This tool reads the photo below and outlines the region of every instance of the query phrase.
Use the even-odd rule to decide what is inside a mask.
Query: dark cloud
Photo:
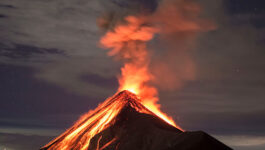
[[[264,28],[265,26],[264,15],[265,17],[265,9],[263,6],[265,3],[261,1],[255,0],[250,3],[246,0],[230,0],[232,1],[226,0],[224,3],[228,14],[234,17],[229,21],[232,23],[237,24],[235,25],[249,24],[253,25],[257,28]]]
[[[5,4],[0,4],[0,8],[15,8],[13,5]]]
[[[232,148],[242,150],[250,150],[248,149],[255,150],[260,150],[264,149],[265,145],[265,137],[263,136],[250,136],[244,135],[246,136],[220,136],[215,138],[218,138],[231,146]]]
[[[58,54],[63,55],[63,52],[57,49],[53,49],[39,48],[34,46],[19,44],[13,44],[12,46],[8,45],[3,44],[5,43],[0,43],[0,55],[3,56],[13,59],[21,59],[26,60],[33,56],[34,55],[42,55],[46,53],[53,54]]]
[[[0,18],[6,18],[8,16],[1,14],[0,13]]]
[[[145,13],[151,13],[155,11],[158,6],[158,1],[160,0],[144,0],[146,1],[138,0],[112,0],[113,3],[118,5],[118,6],[122,8],[126,8],[131,10]]]
[[[33,150],[40,149],[40,147],[46,143],[54,137],[46,136],[26,135],[16,134],[12,134],[0,133],[0,141],[1,145],[0,147],[1,149],[12,150]]]
[[[251,3],[247,0],[224,0],[224,5],[225,3],[226,9],[230,12],[228,13],[234,14],[238,14],[253,13],[251,14],[260,13],[265,13],[265,8],[263,7],[265,4],[265,2],[264,1],[256,0],[252,0]]]

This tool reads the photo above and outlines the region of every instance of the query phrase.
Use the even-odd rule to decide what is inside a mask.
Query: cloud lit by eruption
[[[176,0],[165,0],[160,1],[159,5],[154,12],[146,13],[147,11],[142,10],[137,12],[129,13],[131,12],[124,13],[127,15],[122,15],[122,13],[116,13],[116,18],[113,12],[109,13],[109,15],[104,14],[103,17],[99,18],[99,25],[102,27],[108,27],[108,30],[105,36],[101,40],[101,44],[106,48],[112,49],[108,54],[126,63],[122,71],[122,78],[124,78],[123,74],[127,74],[125,68],[136,68],[128,64],[133,64],[147,69],[138,69],[142,71],[137,74],[143,74],[144,71],[148,72],[145,77],[142,83],[152,83],[163,89],[172,89],[180,87],[185,81],[195,79],[195,66],[191,53],[191,51],[195,49],[196,42],[196,38],[200,33],[214,29],[215,27],[212,22],[206,20],[201,18],[200,14],[202,10],[199,5],[192,1]],[[153,47],[150,48],[146,46],[153,38],[154,40]],[[144,1],[138,5],[144,5]],[[140,80],[135,77],[135,80]]]
[[[154,53],[151,65],[151,70],[155,78],[154,83],[162,89],[166,90],[179,88],[186,82],[184,81],[194,80],[196,76],[196,66],[192,57],[192,51],[196,49],[196,39],[200,33],[215,29],[215,25],[211,22],[205,19],[200,16],[202,9],[198,4],[192,1],[178,0],[165,0],[161,2],[160,6],[156,12],[149,17],[151,21],[159,30],[159,35],[155,42],[156,44],[154,49],[156,50]]]
[[[112,49],[109,53],[110,56],[116,56],[116,58],[123,61],[124,65],[121,71],[121,76],[119,77],[120,89],[118,90],[129,90],[136,93],[142,97],[144,97],[142,94],[145,94],[145,97],[150,94],[151,98],[155,96],[156,90],[151,86],[145,84],[153,79],[152,75],[149,70],[149,59],[147,47],[146,43],[154,37],[154,33],[158,31],[154,28],[144,25],[145,21],[141,18],[130,16],[126,18],[127,24],[123,25],[118,25],[113,31],[107,32],[105,36],[101,40],[101,44],[107,48]]]
[[[117,91],[128,90],[137,94],[142,99],[142,103],[148,108],[154,112],[160,114],[162,118],[167,116],[160,111],[160,105],[157,104],[158,98],[156,85],[166,89],[179,87],[185,80],[191,80],[195,78],[195,66],[189,53],[189,49],[192,48],[196,36],[199,32],[206,31],[214,28],[210,23],[200,19],[199,13],[201,10],[198,5],[190,1],[176,0],[177,1],[165,0],[159,3],[160,5],[156,11],[148,14],[144,13],[147,11],[139,11],[138,13],[128,14],[120,19],[107,20],[111,18],[104,18],[106,15],[99,19],[99,24],[104,27],[108,24],[112,24],[111,28],[106,33],[101,39],[100,43],[104,48],[109,49],[108,55],[113,57],[117,60],[123,62],[123,66],[121,69],[121,73],[118,77],[120,87]],[[159,43],[166,46],[158,50],[159,55],[154,52],[156,51],[151,51],[147,43],[154,39]],[[113,22],[108,23],[108,21],[115,21]],[[159,35],[155,38],[155,34]]]

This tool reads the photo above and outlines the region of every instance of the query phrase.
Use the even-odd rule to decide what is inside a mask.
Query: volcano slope
[[[81,134],[77,134],[74,141],[69,145],[63,145],[66,143],[65,138],[74,131],[73,127],[40,149],[43,150],[61,150],[62,146],[66,150],[232,150],[230,148],[204,132],[200,131],[190,132],[186,131],[184,132],[178,129],[161,119],[142,105],[137,97],[129,91],[123,91],[106,101],[110,101],[104,105],[112,104],[118,101],[121,101],[117,103],[121,105],[118,110],[118,112],[111,120],[105,128],[89,139],[89,144],[86,148],[82,143],[80,144],[81,139],[86,138],[86,132],[89,132],[92,126],[88,126]],[[105,109],[108,107],[103,107],[100,109]],[[80,126],[83,124],[76,124]]]

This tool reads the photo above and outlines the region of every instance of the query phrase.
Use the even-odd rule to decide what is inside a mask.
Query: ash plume
[[[199,34],[214,29],[215,25],[211,22],[201,17],[202,8],[198,4],[191,0],[162,0],[134,1],[114,0],[111,7],[107,7],[107,9],[98,20],[98,26],[106,32],[106,36],[101,41],[101,45],[106,48],[112,49],[109,53],[109,55],[114,56],[115,60],[118,60],[126,64],[134,64],[138,66],[146,66],[148,77],[142,82],[150,87],[150,85],[154,85],[164,90],[174,89],[182,86],[185,81],[194,80],[196,76],[196,65],[192,57],[191,52],[196,49],[196,39]],[[113,34],[120,35],[124,34],[120,37],[116,36],[115,42],[109,35],[111,41],[106,42],[108,35]],[[156,95],[156,89],[150,95]],[[147,45],[152,41],[152,46]],[[123,68],[121,74],[123,74],[124,70]]]

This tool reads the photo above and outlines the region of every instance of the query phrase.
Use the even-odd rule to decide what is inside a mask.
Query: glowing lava
[[[152,112],[140,103],[141,100],[137,98],[137,96],[132,93],[128,91],[123,91],[119,93],[108,99],[97,107],[95,110],[89,112],[81,117],[71,128],[66,131],[61,135],[46,145],[41,149],[46,150],[68,150],[72,149],[77,150],[88,150],[89,146],[91,140],[94,136],[110,126],[116,122],[115,118],[121,111],[124,108],[128,105],[133,108],[138,112],[152,115],[157,117],[157,114]],[[111,139],[110,143],[114,141],[116,139]]]

